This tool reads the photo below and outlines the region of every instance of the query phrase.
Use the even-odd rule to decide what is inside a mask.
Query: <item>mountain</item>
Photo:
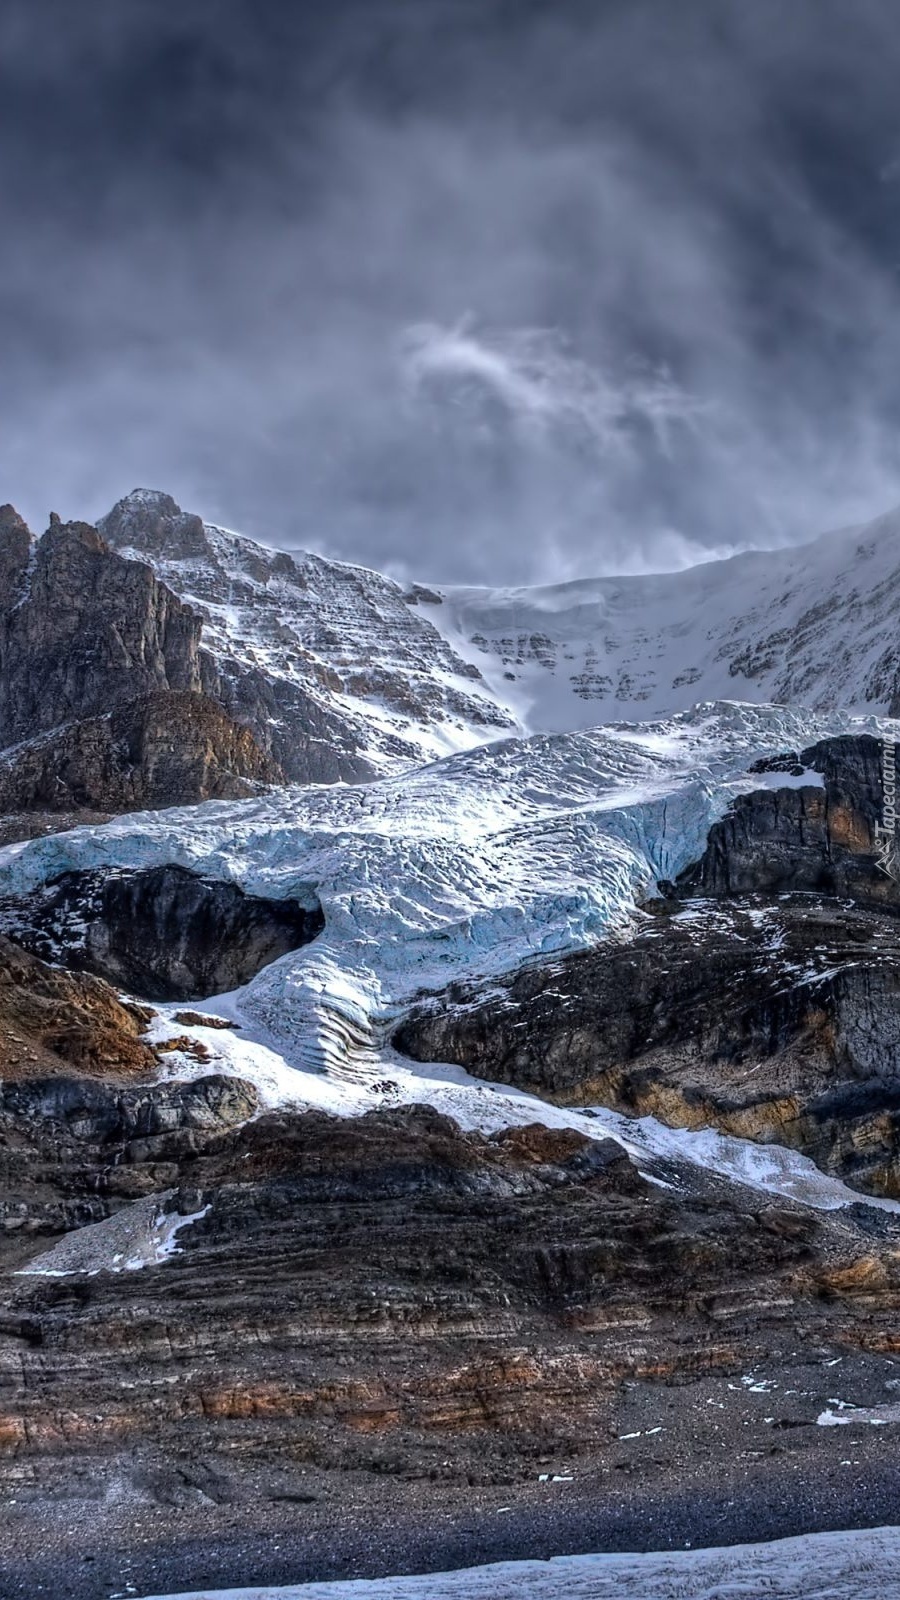
[[[449,642],[476,664],[498,699],[529,731],[567,731],[625,717],[644,719],[674,714],[696,701],[728,699],[830,708],[879,710],[894,716],[900,709],[900,640],[895,625],[900,596],[900,510],[866,525],[826,535],[800,547],[743,554],[670,574],[582,580],[540,588],[510,590],[446,589],[424,608]]]
[[[6,838],[52,826],[56,818],[246,794],[262,782],[361,782],[513,735],[588,728],[608,719],[669,715],[696,701],[722,699],[889,712],[900,705],[900,647],[894,642],[893,615],[900,592],[900,513],[791,551],[746,555],[665,576],[589,580],[531,590],[438,590],[308,554],[293,557],[205,523],[159,491],[137,490],[118,503],[96,528],[57,519],[38,541],[9,507],[0,515],[0,561],[7,609],[0,608],[0,806],[20,820],[3,825]]]
[[[379,573],[305,554],[295,559],[182,512],[170,496],[140,489],[119,502],[97,525],[105,541],[124,556],[151,564],[158,578],[202,619],[204,648],[216,666],[216,695],[231,714],[255,727],[289,777],[300,781],[352,781],[480,743],[514,727],[514,722],[483,686],[478,668],[458,655],[426,617],[421,604],[432,592],[415,585],[404,587]]]
[[[261,669],[282,695],[294,683],[346,723],[348,744],[380,772],[399,760],[426,759],[511,733],[565,732],[615,719],[667,717],[698,701],[727,699],[892,713],[900,708],[900,644],[893,627],[900,596],[900,511],[788,550],[753,552],[664,575],[590,579],[516,590],[399,585],[379,574],[307,554],[292,558],[183,514],[168,496],[141,489],[126,497],[97,526],[106,540],[123,554],[151,563],[159,579],[204,618],[204,647],[217,657],[225,675]]]
[[[723,699],[893,713],[900,708],[900,647],[893,624],[900,597],[900,511],[786,550],[748,553],[670,574],[592,579],[518,590],[399,585],[377,573],[311,555],[287,556],[186,515],[165,495],[142,490],[125,497],[98,526],[105,539],[124,554],[151,563],[158,578],[204,618],[204,647],[217,657],[224,680],[261,670],[281,698],[295,685],[343,725],[342,739],[372,775],[404,761],[428,759],[512,733],[565,732],[612,720],[669,716],[696,702]],[[241,718],[241,691],[220,689],[234,714]]]
[[[545,1554],[571,1525],[622,1541],[622,1515],[657,1519],[678,1543],[798,1530],[798,1484],[828,1522],[856,1517],[847,1450],[875,1485],[867,1511],[890,1516],[892,1482],[878,1500],[879,1443],[894,1424],[900,1267],[900,881],[886,841],[897,765],[894,622],[897,519],[778,556],[739,558],[671,577],[597,580],[546,591],[436,591],[309,555],[289,557],[204,523],[163,495],[138,490],[94,527],[54,520],[38,541],[9,509],[0,516],[0,812],[0,997],[0,1486],[9,1502],[13,1556],[0,1549],[0,1588],[79,1596],[330,1574],[337,1528],[353,1572],[373,1570],[371,1529],[390,1528],[387,1571],[469,1552]]]

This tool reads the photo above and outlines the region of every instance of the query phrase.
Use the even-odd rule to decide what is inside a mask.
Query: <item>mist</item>
[[[431,581],[523,583],[610,572],[669,570],[741,548],[779,546],[876,515],[900,500],[900,96],[900,33],[892,0],[630,0],[542,5],[506,0],[347,0],[327,7],[186,0],[177,9],[133,0],[8,0],[0,13],[0,174],[7,220],[0,266],[3,378],[0,394],[0,491],[40,530],[50,510],[94,519],[136,484],[167,489],[188,509],[284,548],[306,548]]]

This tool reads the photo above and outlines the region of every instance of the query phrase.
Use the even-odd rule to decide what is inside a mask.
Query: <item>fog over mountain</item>
[[[148,0],[7,0],[0,14],[0,175],[8,219],[0,268],[2,493],[42,528],[49,510],[94,518],[136,483],[156,484],[208,517],[271,541],[438,580],[505,583],[680,566],[729,549],[790,543],[900,502],[897,375],[900,370],[900,34],[891,0],[588,0],[539,5],[518,0],[338,0],[330,6],[198,0],[167,8]]]

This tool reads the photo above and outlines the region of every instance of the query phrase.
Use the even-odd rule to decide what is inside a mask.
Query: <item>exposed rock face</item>
[[[32,1146],[28,1167],[56,1189],[43,1195],[38,1229],[14,1229],[5,1246],[9,1265],[39,1267],[55,1205],[94,1222],[111,1213],[161,1179],[183,1214],[211,1208],[178,1237],[182,1254],[139,1272],[96,1271],[103,1234],[91,1234],[93,1276],[7,1278],[0,1293],[1,1483],[27,1499],[73,1491],[79,1473],[182,1505],[191,1492],[181,1468],[199,1462],[215,1497],[246,1496],[262,1465],[263,1494],[298,1493],[308,1471],[358,1472],[477,1482],[534,1480],[543,1463],[620,1456],[621,1415],[636,1382],[655,1387],[747,1372],[763,1354],[770,1364],[787,1314],[791,1344],[892,1327],[899,1286],[888,1219],[825,1218],[712,1184],[690,1196],[649,1186],[614,1145],[535,1128],[484,1139],[421,1107],[338,1122],[318,1114],[264,1117],[229,1128],[241,1105],[211,1100],[216,1079],[160,1095],[157,1110],[129,1090],[106,1114],[94,1096],[88,1111],[67,1084],[6,1097],[4,1116]],[[144,1136],[154,1115],[167,1126]],[[205,1103],[199,1119],[187,1092]],[[67,1158],[45,1161],[63,1143]]]
[[[481,1000],[471,992],[453,991],[401,1027],[395,1042],[415,1059],[452,1061],[485,1078],[508,1082],[563,1101],[604,1105],[689,1128],[712,1126],[744,1138],[770,1140],[801,1149],[822,1167],[867,1190],[900,1195],[900,933],[894,920],[832,904],[824,907],[799,898],[789,902],[750,902],[740,907],[718,908],[710,902],[690,902],[686,911],[660,917],[632,941],[523,971]]]
[[[183,512],[172,497],[162,492],[136,491],[119,502],[100,524],[104,538],[114,547],[136,550],[149,557],[166,557],[179,561],[202,558],[208,553],[204,525],[200,516]]]
[[[169,1183],[179,1183],[180,1163],[188,1165],[201,1150],[209,1150],[230,1129],[246,1121],[258,1108],[254,1089],[239,1080],[212,1075],[185,1083],[130,1086],[109,1069],[105,1077],[30,1077],[0,1085],[0,1257],[15,1264],[64,1231],[105,1220],[127,1201],[166,1191]]]
[[[25,548],[20,528],[0,523],[0,540],[6,547],[3,563],[11,578],[0,612],[0,743],[7,746],[72,720],[104,714],[121,702],[159,690],[198,691],[202,688],[199,655],[201,620],[142,563],[125,560],[110,550],[94,527],[80,523],[61,524],[56,517],[44,537]]]
[[[878,869],[874,854],[874,833],[881,811],[881,743],[874,738],[863,736],[828,739],[799,753],[759,764],[761,772],[808,768],[823,774],[824,785],[763,791],[738,797],[723,820],[711,829],[705,855],[679,878],[678,893],[728,896],[805,891],[830,896],[846,896],[861,904],[900,906],[900,886]]]
[[[139,1007],[121,1002],[112,988],[98,978],[50,967],[8,940],[0,936],[0,1080],[13,1081],[29,1076],[75,1072],[124,1079],[149,1075],[157,1069],[157,1058],[140,1037],[150,1013]]]
[[[190,804],[209,799],[242,798],[284,778],[280,768],[261,751],[249,729],[235,723],[213,699],[195,692],[161,692],[124,703],[105,715],[75,721],[17,747],[0,759],[0,811],[12,814],[40,808],[47,812],[122,811]]]
[[[479,677],[404,600],[400,587],[381,576],[307,557],[303,563],[207,526],[165,495],[140,490],[118,504],[98,529],[53,518],[46,534],[36,541],[11,507],[0,509],[0,748],[0,804],[7,812],[95,810],[110,812],[145,805],[170,805],[246,793],[254,782],[354,782],[368,780],[389,764],[419,759],[444,747],[429,728],[452,724],[451,742],[477,742],[481,729],[510,727],[510,717],[469,683]]]
[[[203,652],[204,685],[236,721],[250,726],[262,749],[290,781],[306,783],[365,782],[377,776],[378,769],[365,753],[366,738],[348,732],[346,721],[300,683],[276,680],[257,667],[228,659],[217,660]],[[398,745],[393,753],[399,758],[407,753]]]
[[[200,649],[201,619],[155,576],[148,564],[123,559],[86,523],[63,524],[55,517],[43,539],[33,541],[23,521],[7,506],[0,515],[0,808],[6,813],[112,811],[250,794],[254,784],[283,780],[278,763],[261,751],[250,728],[239,726],[204,689],[216,680]]]
[[[8,935],[46,960],[60,960],[149,999],[168,1000],[198,998],[244,985],[266,964],[310,941],[324,924],[321,909],[307,909],[292,901],[274,901],[247,895],[233,885],[207,881],[180,867],[168,866],[141,871],[75,872],[65,874],[22,903],[8,899],[0,903],[0,920]]]

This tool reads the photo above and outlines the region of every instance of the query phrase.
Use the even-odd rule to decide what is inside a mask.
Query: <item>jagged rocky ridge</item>
[[[184,513],[169,496],[141,489],[121,500],[98,525],[103,536],[117,551],[150,562],[158,576],[203,619],[205,648],[215,680],[214,694],[234,717],[259,729],[267,747],[293,780],[325,782],[362,780],[394,765],[431,758],[514,729],[514,720],[482,683],[478,666],[458,654],[424,615],[419,602],[437,597],[421,585],[404,587],[379,573],[304,553],[294,558]]]

